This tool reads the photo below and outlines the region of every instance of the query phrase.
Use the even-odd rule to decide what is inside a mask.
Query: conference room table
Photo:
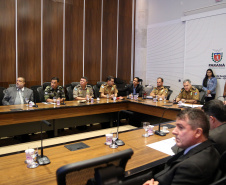
[[[89,102],[81,103],[81,101],[65,101],[66,105],[47,104],[41,103],[37,103],[38,107],[29,107],[25,104],[21,105],[16,105],[0,106],[0,126],[18,124],[22,123],[33,122],[43,120],[49,120],[53,119],[54,120],[64,118],[76,117],[109,113],[117,112],[121,110],[129,110],[159,117],[163,117],[171,120],[175,120],[177,114],[181,109],[177,107],[179,106],[172,103],[164,103],[163,101],[153,102],[152,100],[146,99],[130,100],[126,99],[113,101],[105,98],[101,98],[100,101],[94,100],[94,103]]]
[[[172,133],[172,129],[168,129],[171,131],[165,136],[153,135],[147,138],[141,136],[144,134],[144,129],[135,129],[133,130],[127,131],[119,134],[119,138],[125,142],[125,146],[120,146],[116,149],[113,149],[108,146],[104,144],[106,140],[105,136],[95,137],[97,138],[82,140],[83,141],[71,142],[49,147],[44,149],[44,155],[48,156],[51,162],[50,164],[42,166],[32,169],[27,168],[27,166],[24,162],[25,158],[25,154],[24,151],[15,154],[2,156],[0,158],[0,184],[15,184],[20,185],[24,184],[55,185],[57,184],[56,179],[56,170],[62,166],[65,165],[76,162],[103,156],[127,149],[132,148],[134,152],[132,158],[128,162],[126,168],[126,172],[128,175],[132,173],[138,172],[143,168],[141,167],[150,165],[154,164],[157,165],[156,160],[160,163],[170,156],[166,154],[151,148],[146,145],[169,138],[173,137]],[[82,142],[90,147],[74,151],[70,151],[64,146],[68,144],[79,143],[77,142]],[[158,129],[157,125],[154,129]]]

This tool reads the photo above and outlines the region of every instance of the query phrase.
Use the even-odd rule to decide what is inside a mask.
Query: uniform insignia
[[[195,92],[194,95],[197,95],[197,92]]]
[[[101,88],[104,88],[104,86],[101,86]]]
[[[48,94],[48,92],[45,92],[45,94]]]
[[[192,97],[192,93],[191,91],[191,95]]]
[[[77,88],[75,86],[74,90],[77,91]]]

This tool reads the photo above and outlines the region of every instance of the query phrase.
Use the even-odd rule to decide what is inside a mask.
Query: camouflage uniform
[[[189,91],[185,91],[185,90],[186,89],[182,88],[179,95],[178,96],[179,99],[192,100],[199,100],[199,90],[196,88],[192,86]]]
[[[44,97],[46,102],[47,99],[53,99],[53,97],[60,98],[65,98],[65,95],[64,90],[62,86],[59,86],[55,89],[54,90],[51,86],[47,86],[44,92]]]
[[[73,97],[74,99],[78,97],[80,97],[85,98],[87,94],[91,96],[92,98],[93,96],[93,91],[91,86],[90,85],[86,85],[85,89],[82,88],[81,85],[76,85],[78,86],[74,87],[73,92]]]
[[[168,89],[163,86],[159,88],[155,87],[152,91],[151,93],[155,93],[153,94],[158,95],[162,96],[162,95],[166,97],[168,93]]]
[[[113,93],[114,94],[118,93],[118,91],[116,87],[116,85],[110,86],[106,84],[102,84],[99,91],[100,93],[104,93],[104,95],[110,94],[109,95],[110,97]]]

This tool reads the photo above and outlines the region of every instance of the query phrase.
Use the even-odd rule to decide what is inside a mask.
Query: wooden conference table
[[[66,105],[61,105],[59,106],[51,104],[38,103],[38,108],[33,108],[35,107],[30,108],[25,105],[18,105],[0,106],[0,126],[11,125],[15,124],[33,122],[42,120],[46,120],[66,118],[85,116],[116,112],[122,110],[129,110],[150,115],[161,117],[164,111],[166,112],[163,117],[171,120],[175,120],[177,114],[181,109],[176,105],[172,105],[172,103],[164,103],[163,101],[155,102],[151,100],[146,99],[146,100],[139,99],[138,101],[132,100],[118,100],[114,103],[113,100],[101,99],[98,101],[94,100],[94,103],[79,103],[79,101],[66,101]],[[166,111],[164,110],[169,109]]]
[[[170,129],[170,133],[163,137],[156,135],[151,136],[147,138],[141,137],[145,130],[141,129],[134,130],[122,133],[119,134],[119,138],[125,142],[125,146],[121,146],[116,149],[112,149],[108,146],[104,145],[105,137],[100,137],[81,141],[90,147],[75,151],[70,151],[62,145],[60,145],[44,149],[44,155],[48,156],[51,162],[50,164],[43,166],[39,166],[34,169],[29,169],[24,162],[25,158],[25,154],[24,152],[16,154],[0,157],[0,184],[15,184],[19,185],[30,184],[56,185],[56,170],[60,167],[67,164],[80,161],[98,157],[106,155],[127,149],[132,148],[134,152],[133,156],[128,162],[126,168],[127,173],[130,174],[130,171],[153,162],[160,160],[164,160],[168,155],[148,147],[145,145],[155,142],[172,137],[172,129]]]

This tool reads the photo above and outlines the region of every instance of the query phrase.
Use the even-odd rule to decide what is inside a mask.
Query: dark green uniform
[[[53,99],[53,97],[56,97],[56,99],[61,98],[65,98],[65,95],[64,90],[62,86],[59,86],[55,89],[54,90],[51,86],[47,86],[45,90],[44,95],[45,101],[48,99]]]

